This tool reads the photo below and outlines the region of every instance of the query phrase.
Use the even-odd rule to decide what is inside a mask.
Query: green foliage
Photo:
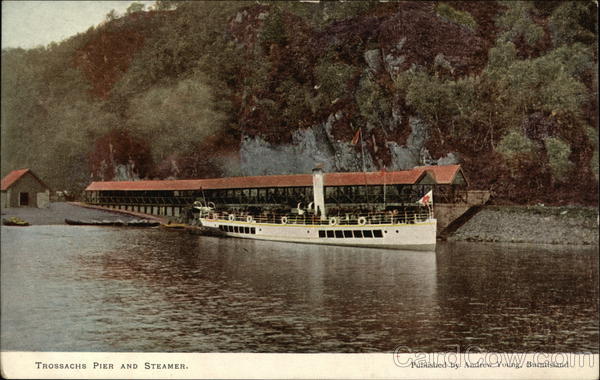
[[[47,48],[2,50],[2,173],[20,167],[30,167],[46,180],[53,189],[75,189],[84,186],[88,180],[86,156],[90,149],[95,135],[111,127],[116,121],[113,116],[102,110],[102,102],[92,102],[88,94],[89,87],[81,73],[70,64],[74,50],[85,44],[91,29],[87,33],[78,35],[58,44],[50,44]]]
[[[369,11],[377,5],[377,0],[367,0],[365,1],[352,1],[340,2],[336,1],[332,2],[323,2],[323,19],[328,22],[338,20],[356,17]]]
[[[544,140],[544,144],[546,148],[550,168],[554,177],[555,178],[560,181],[564,181],[568,177],[569,173],[574,167],[573,163],[569,159],[569,155],[572,153],[569,144],[557,138],[550,137]]]
[[[441,120],[442,116],[448,114],[447,104],[450,95],[448,89],[440,78],[436,76],[431,76],[423,71],[417,71],[408,76],[408,83],[403,84],[407,86],[406,99],[407,104],[413,107],[417,113],[430,122],[436,124]]]
[[[589,142],[593,146],[594,152],[593,150],[593,155],[590,161],[590,166],[591,170],[594,175],[597,183],[599,180],[600,173],[599,162],[599,148],[598,131],[590,126],[586,126],[585,129]]]
[[[392,111],[392,106],[389,95],[383,86],[377,83],[371,75],[365,75],[360,81],[356,94],[356,102],[360,112],[361,116],[374,125],[381,125],[382,120],[386,120]]]
[[[458,141],[463,136],[469,136],[478,132],[476,126],[487,115],[483,114],[486,109],[485,104],[478,94],[481,86],[480,77],[472,76],[456,79],[444,79],[437,75],[431,75],[421,70],[410,70],[396,77],[396,86],[401,93],[405,93],[405,102],[438,133],[432,134],[438,142],[444,143],[446,140],[445,136],[451,140]]]
[[[559,71],[554,79],[545,86],[542,87],[539,95],[542,102],[541,109],[553,114],[581,116],[582,106],[588,99],[588,95],[587,90],[584,84],[575,80],[564,71]]]
[[[129,68],[113,89],[113,96],[118,100],[117,104],[125,109],[130,98],[146,91],[155,86],[169,86],[194,70],[199,69],[209,77],[219,79],[218,89],[224,88],[222,80],[234,78],[243,62],[244,56],[224,40],[222,29],[229,19],[243,6],[247,6],[249,2],[204,2],[168,2],[169,4],[176,3],[177,7],[170,13],[169,18],[157,19],[155,28],[157,32],[153,34],[145,41],[144,46],[135,56]]]
[[[141,137],[150,143],[153,156],[157,162],[177,153],[188,151],[204,138],[216,132],[224,126],[225,115],[215,109],[215,100],[211,88],[205,84],[201,77],[188,78],[168,87],[156,87],[137,97],[132,101],[128,123],[128,128],[133,134]]]
[[[351,65],[346,64],[342,62],[335,62],[332,57],[328,55],[324,58],[315,66],[314,71],[315,78],[318,88],[319,93],[325,103],[330,103],[337,99],[343,98],[349,95],[348,91],[350,83],[355,77],[357,74],[357,69]]]
[[[486,68],[487,73],[492,76],[497,73],[503,73],[503,71],[517,60],[517,51],[515,46],[513,42],[507,41],[499,41],[496,45],[489,50],[488,57],[488,64]],[[501,76],[496,76],[492,79],[499,79]]]
[[[131,14],[144,11],[145,5],[142,3],[134,2],[129,5],[129,6],[126,10],[126,14]]]
[[[532,19],[530,14],[534,9],[533,2],[525,1],[503,1],[502,3],[507,9],[497,20],[497,25],[502,32],[498,38],[502,41],[516,41],[518,37],[522,37],[527,44],[531,46],[543,37],[544,33],[543,28],[535,23]]]
[[[310,107],[312,99],[310,87],[304,86],[293,79],[287,79],[281,83],[275,92],[280,95],[282,111],[281,115],[286,125],[292,127],[298,127],[298,123],[306,117],[306,115],[313,112]]]
[[[287,44],[287,37],[282,15],[281,11],[276,7],[274,7],[267,17],[265,21],[261,32],[260,37],[261,44],[266,51],[271,44],[276,44],[282,46]]]
[[[321,28],[334,21],[356,17],[366,13],[378,5],[376,0],[366,0],[364,1],[322,1],[317,3],[293,1],[285,1],[269,3],[278,7],[283,11],[289,12],[303,19],[315,28]]]
[[[477,28],[477,24],[475,20],[470,13],[457,10],[445,2],[440,2],[442,3],[437,3],[436,10],[437,14],[441,17],[448,21],[452,22],[465,27],[473,32]]]
[[[156,0],[154,4],[154,9],[155,9],[159,11],[165,11],[172,10],[176,8],[182,4],[186,2],[185,1],[175,0]]]
[[[567,1],[562,3],[553,11],[549,21],[549,28],[551,32],[553,41],[555,46],[559,46],[571,44],[577,42],[583,42],[591,44],[596,40],[595,32],[587,28],[581,24],[581,20],[589,16],[597,11],[597,6],[591,1]]]
[[[106,14],[105,19],[105,20],[109,22],[115,20],[119,17],[117,12],[115,11],[117,10],[112,9]]]
[[[491,90],[495,95],[495,100],[500,104],[506,115],[518,115],[522,117],[530,113],[541,110],[565,116],[577,117],[581,115],[581,110],[588,97],[586,88],[578,77],[593,61],[581,45],[560,48],[546,55],[533,59],[517,60],[514,56],[514,45],[510,42],[500,42],[498,46],[491,49],[488,67],[483,71]]]
[[[537,148],[533,142],[521,133],[517,131],[511,131],[503,137],[497,147],[497,151],[503,155],[505,159],[512,160],[520,156],[531,156],[532,154],[537,152]]]

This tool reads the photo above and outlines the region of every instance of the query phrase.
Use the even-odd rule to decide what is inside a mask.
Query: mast
[[[366,197],[368,208],[370,208],[370,201],[368,184],[367,179],[366,169],[364,155],[364,140],[362,134],[362,128],[359,128],[359,136],[361,145],[362,165],[362,169],[365,183],[365,187]]]

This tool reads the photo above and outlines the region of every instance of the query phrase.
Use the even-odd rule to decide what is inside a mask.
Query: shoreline
[[[18,217],[33,225],[67,225],[64,219],[93,220],[101,220],[129,222],[140,219],[157,221],[163,223],[167,222],[164,218],[121,210],[116,210],[86,205],[78,202],[53,202],[46,208],[34,208],[30,207],[14,208],[2,208],[1,213],[1,218],[6,219],[13,217]]]
[[[592,207],[567,206],[557,207],[535,206],[500,206],[492,205],[482,207],[482,209],[463,225],[447,237],[447,241],[497,242],[543,244],[581,245],[586,246],[599,244],[598,233],[598,208]]]
[[[539,206],[506,206],[491,205],[483,207],[463,225],[441,239],[451,242],[517,243],[589,246],[599,245],[598,220],[598,208],[574,206],[551,207]],[[64,218],[83,219],[120,220],[126,222],[136,219],[154,220],[164,224],[168,222],[167,218],[137,212],[111,209],[77,202],[54,202],[47,208],[12,208],[2,209],[2,219],[14,216],[24,219],[32,225],[58,225],[65,224]]]

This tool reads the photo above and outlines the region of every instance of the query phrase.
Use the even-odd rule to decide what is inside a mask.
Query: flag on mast
[[[421,198],[418,202],[419,204],[424,205],[429,205],[433,203],[433,193],[431,189],[430,191]]]
[[[352,140],[351,141],[351,145],[356,145],[360,139],[361,137],[361,129],[359,126],[359,128],[356,132]]]

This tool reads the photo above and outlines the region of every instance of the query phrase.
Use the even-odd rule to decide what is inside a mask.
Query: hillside
[[[361,145],[350,142],[360,128],[366,170],[398,170],[424,164],[462,164],[474,188],[492,190],[493,201],[500,204],[597,204],[598,198],[597,7],[594,2],[344,2],[299,3],[287,2],[158,2],[153,10],[134,12],[114,18],[60,43],[37,49],[4,49],[2,53],[2,174],[19,167],[30,167],[56,189],[81,190],[91,180],[150,178],[187,178],[308,172],[318,162],[328,171],[362,171]]]

